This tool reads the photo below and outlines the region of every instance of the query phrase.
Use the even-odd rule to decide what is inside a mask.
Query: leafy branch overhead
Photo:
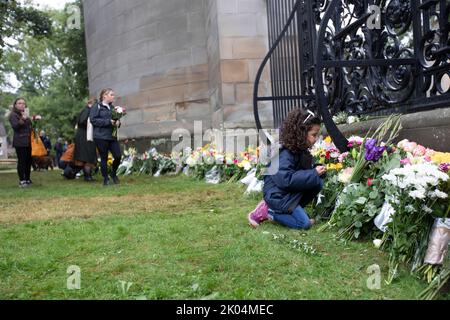
[[[88,86],[87,61],[83,17],[81,13],[80,28],[67,28],[67,21],[71,15],[70,10],[52,10],[42,11],[26,6],[22,6],[15,1],[2,1],[0,13],[2,24],[0,37],[4,44],[0,61],[0,88],[4,92],[0,92],[0,109],[8,110],[15,96],[21,96],[25,98],[32,114],[43,114],[42,125],[52,139],[63,137],[69,139],[73,138],[76,118],[83,107],[89,93]],[[82,14],[83,10],[82,0],[77,0],[70,4],[79,7]],[[18,81],[10,81],[14,78]]]
[[[2,56],[6,38],[12,38],[19,40],[24,35],[30,35],[36,38],[48,37],[51,36],[52,30],[52,23],[49,15],[45,12],[40,11],[32,7],[27,6],[23,6],[15,0],[2,0],[0,3],[0,59]]]

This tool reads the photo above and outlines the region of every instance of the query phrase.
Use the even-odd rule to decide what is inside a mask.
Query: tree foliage
[[[5,44],[6,46],[5,38],[14,38],[17,40],[22,35],[26,34],[38,38],[50,36],[52,31],[51,24],[51,20],[47,14],[47,13],[40,11],[30,6],[22,6],[15,0],[0,0],[0,58],[1,58]]]
[[[41,126],[53,140],[59,137],[72,139],[75,133],[75,124],[77,116],[84,106],[88,93],[87,62],[83,18],[81,13],[81,28],[67,28],[72,13],[68,10],[59,11],[55,10],[43,11],[21,7],[26,12],[37,11],[36,16],[49,18],[51,28],[45,32],[38,28],[31,33],[27,28],[33,25],[28,25],[12,33],[1,31],[1,38],[13,36],[15,44],[6,46],[2,58],[2,74],[14,75],[20,83],[20,88],[14,93],[4,91],[9,88],[7,79],[0,79],[0,85],[3,89],[0,93],[0,120],[6,109],[10,109],[12,103],[15,97],[20,96],[26,99],[31,115],[40,114],[43,118]],[[79,12],[83,13],[82,0],[77,0],[70,4],[78,6]],[[12,1],[9,8],[21,8],[13,1]],[[10,10],[8,21],[16,20]]]

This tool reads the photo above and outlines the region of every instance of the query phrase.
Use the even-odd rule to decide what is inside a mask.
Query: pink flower
[[[401,160],[401,164],[404,165],[410,165],[412,164],[410,159],[408,158],[404,158],[406,159]]]
[[[405,139],[401,141],[400,141],[397,146],[399,147],[397,148],[404,149],[405,149],[405,147],[408,143],[409,145],[409,140]]]
[[[345,169],[339,174],[338,179],[340,182],[345,184],[349,183],[351,178],[353,174],[354,168],[353,168],[350,167]]]
[[[418,145],[413,151],[413,155],[417,157],[421,157],[425,155],[426,153],[426,148],[424,146]]]
[[[430,156],[425,156],[424,159],[426,162],[432,162],[432,160]]]
[[[434,156],[436,153],[433,149],[431,149],[427,148],[425,154],[425,156],[430,157]]]
[[[411,142],[407,143],[404,147],[404,151],[412,153],[418,146],[417,143],[413,142]]]
[[[349,153],[350,152],[345,152],[347,153],[344,153],[340,155],[338,161],[341,163],[348,157]]]

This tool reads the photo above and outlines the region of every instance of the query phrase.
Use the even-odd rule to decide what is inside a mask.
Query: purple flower
[[[366,150],[370,150],[377,146],[377,140],[375,139],[368,139],[365,144],[365,146]]]
[[[440,165],[439,168],[442,172],[446,173],[449,172],[450,168],[450,163],[444,163]]]
[[[366,153],[365,157],[366,161],[371,161],[376,162],[381,158],[383,154],[386,149],[386,147],[381,147],[377,146],[377,140],[373,139],[370,139],[366,141],[365,145]]]

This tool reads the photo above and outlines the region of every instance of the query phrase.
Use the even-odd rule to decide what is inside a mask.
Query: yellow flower
[[[339,163],[337,164],[331,164],[327,165],[327,170],[331,171],[335,170],[338,171],[343,169],[343,164]]]
[[[319,157],[323,152],[324,154],[324,149],[322,148],[316,148],[311,151],[311,152],[314,157]]]
[[[113,164],[113,158],[111,154],[109,154],[108,157],[107,165],[110,166],[114,165]]]
[[[431,158],[434,163],[441,164],[446,163],[450,163],[450,153],[446,153],[438,152],[436,154],[431,157]]]
[[[201,151],[203,151],[203,152],[208,150],[210,148],[210,144],[205,145],[202,149],[201,147]]]
[[[248,160],[244,160],[238,164],[238,167],[243,168],[251,164],[250,163]]]
[[[329,136],[327,136],[324,141],[327,143],[332,143],[332,138]]]

